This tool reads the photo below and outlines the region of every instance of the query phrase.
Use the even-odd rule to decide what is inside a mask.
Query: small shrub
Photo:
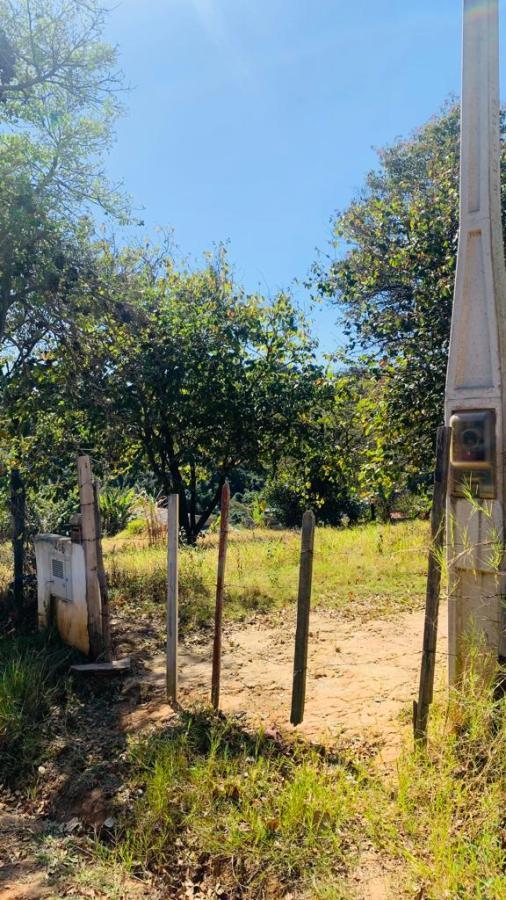
[[[140,535],[146,533],[147,529],[147,524],[145,519],[141,518],[135,518],[128,522],[125,529],[125,533],[129,536],[135,536]]]
[[[70,524],[73,514],[80,511],[78,489],[69,492],[54,484],[48,484],[39,489],[36,493],[30,492],[28,496],[28,502],[27,507],[29,523],[29,531],[33,534],[40,533],[69,534]]]
[[[425,519],[429,518],[432,505],[432,498],[430,494],[415,494],[404,492],[398,496],[395,502],[395,512],[405,518],[410,519],[416,519],[418,518]]]
[[[136,498],[135,493],[133,489],[125,490],[118,487],[108,486],[101,491],[99,499],[101,520],[103,533],[107,535],[114,535],[121,531],[126,527],[132,513]]]

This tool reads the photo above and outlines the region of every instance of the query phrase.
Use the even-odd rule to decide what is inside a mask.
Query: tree
[[[82,218],[92,206],[99,206],[107,213],[124,218],[125,204],[104,178],[103,159],[112,137],[112,125],[120,109],[115,95],[120,82],[115,72],[115,51],[100,40],[105,13],[95,0],[0,0],[0,379],[3,458],[27,469],[26,449],[33,437],[26,411],[40,396],[38,383],[30,379],[32,363],[48,378],[55,342],[65,342],[69,351],[76,339],[76,284],[80,285],[80,296],[90,292],[92,254],[89,249],[90,224]],[[42,415],[36,422],[47,435],[46,421]]]
[[[451,106],[417,131],[411,138],[379,152],[380,168],[368,175],[364,189],[348,209],[336,216],[334,223],[334,247],[345,252],[329,264],[317,264],[314,272],[317,291],[341,309],[351,359],[364,354],[361,360],[378,386],[383,412],[380,422],[375,415],[378,442],[404,473],[426,481],[433,464],[433,448],[437,426],[441,424],[457,249],[459,168],[459,107]],[[503,192],[506,188],[506,160],[503,153]],[[376,466],[383,465],[381,452]]]
[[[288,455],[284,456],[269,475],[264,494],[267,505],[276,512],[282,523],[290,527],[299,526],[304,511],[309,508],[313,509],[320,523],[338,525],[345,519],[355,522],[362,512],[359,475],[364,460],[365,441],[363,424],[358,412],[363,402],[363,382],[358,372],[335,374],[330,370],[315,386],[311,415],[301,425]]]
[[[95,0],[0,0],[0,347],[7,337],[11,357],[20,343],[12,338],[22,322],[22,334],[28,338],[21,354],[40,340],[43,320],[55,321],[55,312],[62,310],[57,298],[66,276],[61,273],[73,269],[82,245],[79,220],[88,208],[98,205],[108,213],[124,217],[126,205],[104,178],[103,159],[112,138],[112,126],[120,109],[115,94],[120,82],[115,71],[115,51],[99,39],[105,14]]]
[[[80,449],[94,447],[99,414],[79,403],[80,396],[87,394],[79,368],[83,359],[92,359],[90,341],[97,323],[107,324],[115,316],[115,303],[107,284],[110,268],[104,264],[106,243],[91,241],[89,224],[83,220],[59,259],[50,253],[41,271],[41,283],[26,305],[17,304],[9,310],[9,335],[4,343],[0,381],[2,400],[0,407],[1,464],[21,469],[28,488],[33,491],[50,484],[60,501],[75,485],[75,458]],[[107,472],[106,459],[101,457],[101,477]],[[108,447],[113,471],[117,456]]]
[[[194,543],[218,504],[222,486],[228,475],[241,466],[255,470],[271,465],[293,446],[312,414],[315,396],[324,375],[316,362],[313,344],[289,297],[283,293],[269,303],[259,296],[247,296],[235,286],[223,254],[198,271],[177,270],[171,260],[156,261],[125,252],[117,268],[106,279],[117,299],[107,323],[98,319],[90,334],[81,364],[73,369],[73,393],[95,421],[101,444],[135,465],[140,456],[148,462],[160,491],[179,493],[182,528],[188,541]]]

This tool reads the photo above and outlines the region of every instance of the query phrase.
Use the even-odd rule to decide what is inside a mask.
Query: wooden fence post
[[[25,539],[26,498],[24,484],[19,469],[12,469],[10,479],[10,501],[12,524],[13,570],[13,586],[14,612],[17,622],[21,621],[24,596],[24,573]]]
[[[425,619],[418,702],[414,701],[414,735],[416,744],[425,746],[427,742],[427,731],[429,707],[433,699],[439,607],[444,539],[445,510],[448,485],[451,436],[451,427],[439,427],[437,434],[436,459],[433,501],[431,516],[431,543],[429,551]]]
[[[228,482],[224,483],[221,494],[219,548],[215,614],[215,623],[213,653],[212,678],[211,701],[215,710],[219,708],[221,668],[222,630],[224,585],[228,535],[228,528],[230,497],[230,488]]]
[[[301,548],[296,632],[294,662],[291,716],[290,720],[294,727],[303,721],[305,702],[309,628],[310,603],[311,599],[312,577],[314,544],[315,518],[312,511],[306,511],[303,516],[301,542]]]
[[[88,455],[80,455],[77,461],[78,477],[82,523],[82,538],[85,558],[86,578],[86,590],[88,617],[88,628],[90,647],[90,654],[95,661],[104,654],[104,642],[103,638],[101,600],[98,573],[97,544],[97,538],[93,481],[90,459]]]
[[[107,579],[103,557],[101,521],[99,499],[100,501],[100,483],[95,479],[93,484],[94,494],[95,527],[97,540],[97,575],[100,589],[101,605],[102,631],[104,650],[104,657],[107,662],[112,662],[112,647],[110,621],[110,611]]]
[[[168,554],[167,605],[167,657],[166,680],[168,700],[174,703],[177,701],[177,670],[178,648],[178,562],[179,540],[179,494],[171,494],[168,498],[168,531],[167,550]]]

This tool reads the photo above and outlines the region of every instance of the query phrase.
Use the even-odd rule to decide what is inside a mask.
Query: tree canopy
[[[105,11],[93,0],[0,0],[0,346],[6,337],[10,357],[34,347],[62,310],[61,296],[68,293],[65,286],[83,257],[83,214],[94,206],[121,218],[127,213],[125,203],[104,177],[103,159],[112,139],[112,127],[119,110],[117,91],[119,86],[114,49],[100,41]]]
[[[274,465],[297,441],[312,413],[317,393],[322,399],[326,383],[304,323],[286,293],[269,302],[257,295],[247,295],[235,283],[222,253],[199,270],[177,269],[170,259],[155,260],[128,252],[120,254],[115,271],[106,278],[111,299],[108,318],[91,321],[83,356],[74,372],[75,393],[101,430],[100,440],[134,464],[141,456],[154,474],[159,490],[166,494],[176,491],[180,496],[182,526],[189,541],[195,541],[217,504],[224,480],[238,467],[257,469]]]
[[[379,152],[379,165],[349,208],[336,215],[333,225],[334,258],[314,265],[312,288],[339,310],[349,345],[340,363],[323,359],[292,297],[282,292],[270,299],[246,292],[234,279],[225,254],[220,251],[198,268],[176,263],[168,248],[127,247],[96,236],[93,209],[125,222],[129,213],[124,197],[104,177],[104,162],[120,107],[116,51],[101,39],[106,13],[97,0],[0,0],[0,386],[3,401],[0,424],[7,460],[24,460],[28,482],[38,476],[53,484],[65,477],[77,448],[95,448],[96,465],[129,485],[148,481],[160,493],[179,492],[182,524],[187,539],[194,543],[215,509],[225,477],[264,486],[264,501],[283,510],[284,521],[297,522],[305,505],[313,506],[325,523],[359,515],[365,503],[374,503],[386,518],[400,489],[427,487],[431,477],[434,434],[441,420],[457,245],[458,215],[459,108],[451,104],[409,138]]]
[[[314,270],[316,287],[321,296],[335,304],[341,313],[352,361],[359,359],[382,388],[382,422],[376,417],[376,431],[384,450],[378,461],[384,468],[386,456],[409,476],[426,478],[432,467],[433,444],[437,427],[441,423],[458,237],[459,108],[453,104],[417,131],[412,137],[379,152],[379,169],[369,174],[364,188],[346,211],[338,214],[334,221],[334,246],[339,256],[329,264],[319,263]]]

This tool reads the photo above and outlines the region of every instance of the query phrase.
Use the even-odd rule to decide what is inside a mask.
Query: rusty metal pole
[[[178,583],[179,563],[178,559],[179,545],[179,494],[170,494],[168,500],[168,526],[167,549],[168,556],[167,577],[167,637],[166,652],[167,656],[166,673],[166,680],[168,702],[177,703],[178,671]]]
[[[214,709],[219,709],[221,668],[222,627],[223,611],[223,603],[225,572],[228,537],[228,528],[230,497],[230,488],[227,481],[222,487],[221,500],[220,530],[219,545],[218,569],[216,593],[215,624],[213,651],[212,681],[211,700]]]

